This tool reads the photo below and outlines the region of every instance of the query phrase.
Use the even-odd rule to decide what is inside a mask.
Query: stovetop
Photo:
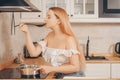
[[[21,77],[20,73],[19,68],[7,68],[1,71],[0,72],[0,79],[20,79]]]
[[[21,77],[20,70],[19,68],[7,68],[1,71],[0,72],[0,79],[22,79],[20,78],[24,79]],[[40,74],[40,79],[44,79],[48,76],[46,75],[44,75]],[[32,77],[31,79],[33,79]]]

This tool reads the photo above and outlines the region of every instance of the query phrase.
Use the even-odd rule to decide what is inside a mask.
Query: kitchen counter
[[[111,55],[112,54],[95,54],[93,55],[92,53],[92,56],[105,56],[106,59],[104,60],[86,60],[86,63],[120,63],[120,57]]]
[[[120,58],[119,57],[107,56],[106,55],[107,60],[88,60],[85,62],[89,64],[92,63],[120,63]],[[50,65],[50,63],[45,62],[43,58],[41,57],[34,59],[24,59],[24,63],[28,64],[32,64],[43,65]],[[15,69],[19,68],[19,64],[17,64],[13,63],[13,64],[9,66],[5,66],[6,69],[10,68]],[[54,72],[51,72],[51,74],[50,72],[46,78],[47,79],[53,79],[54,77]],[[88,79],[88,77],[87,80],[111,80],[109,79],[99,79],[101,78],[97,79],[93,79],[95,78],[91,79],[92,78]],[[81,78],[81,80],[85,80],[86,78]],[[118,79],[110,79],[113,80],[120,80]],[[17,75],[17,74],[16,73],[16,75]]]
[[[0,71],[7,67],[8,66],[12,65],[13,64],[13,60],[11,60],[2,64],[0,64]]]
[[[120,79],[113,79],[105,78],[101,78],[89,77],[66,77],[63,79],[67,79],[78,80],[120,80]]]
[[[6,66],[4,65],[5,68],[4,69],[0,71],[0,79],[4,79],[2,78],[7,79],[20,79],[21,78],[19,68],[19,64],[14,63],[12,64],[8,66],[9,65]],[[50,63],[45,62],[43,58],[41,57],[33,59],[32,58],[28,59],[23,59],[25,64],[31,64],[44,65],[50,65]],[[46,79],[50,79],[54,77],[54,72],[50,72],[52,73],[49,73],[47,77],[46,78]]]

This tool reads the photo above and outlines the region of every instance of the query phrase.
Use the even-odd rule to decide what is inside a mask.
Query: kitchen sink
[[[103,56],[88,56],[87,55],[86,60],[108,60]]]

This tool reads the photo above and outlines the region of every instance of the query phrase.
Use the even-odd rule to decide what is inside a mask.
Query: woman
[[[79,43],[78,42],[71,28],[70,22],[69,21],[68,16],[65,10],[61,8],[57,7],[53,7],[48,10],[45,21],[46,27],[52,30],[44,39],[37,43],[39,44],[39,45],[35,47],[32,42],[28,29],[27,25],[26,25],[23,23],[20,24],[20,29],[25,33],[26,41],[27,44],[26,45],[28,50],[30,54],[30,56],[38,56],[42,51],[43,58],[44,56],[45,61],[50,62],[52,66],[40,66],[40,69],[43,74],[47,74],[51,72],[62,73],[63,73],[64,76],[84,76],[85,63],[85,59],[83,53],[80,53]]]

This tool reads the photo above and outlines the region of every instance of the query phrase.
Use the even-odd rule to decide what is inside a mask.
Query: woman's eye
[[[48,19],[50,19],[50,16],[45,17]]]
[[[50,17],[47,18],[50,19]]]

